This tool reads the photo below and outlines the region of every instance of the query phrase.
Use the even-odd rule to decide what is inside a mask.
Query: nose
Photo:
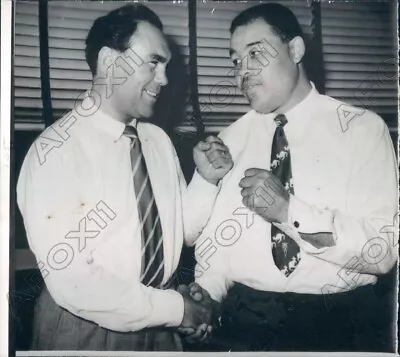
[[[155,81],[161,85],[162,86],[164,86],[168,84],[168,79],[166,73],[166,67],[164,66],[160,66],[160,67],[156,73]]]
[[[244,81],[248,79],[247,77],[249,76],[250,70],[249,72],[248,56],[244,56],[241,61],[240,64],[240,68],[237,68],[235,71],[236,80],[239,87],[240,89],[242,86]]]

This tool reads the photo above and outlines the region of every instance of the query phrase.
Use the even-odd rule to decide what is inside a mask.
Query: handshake
[[[218,322],[220,304],[216,301],[212,299],[208,292],[195,282],[194,282],[189,285],[180,285],[177,290],[183,297],[184,301],[184,314],[182,322],[178,329],[179,332],[186,336],[186,340],[191,343],[198,342],[204,342],[210,337],[213,327]]]

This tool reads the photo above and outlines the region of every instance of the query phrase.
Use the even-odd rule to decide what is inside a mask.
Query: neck
[[[277,114],[283,114],[290,110],[302,101],[309,93],[312,87],[307,77],[303,68],[301,66],[299,73],[299,77],[294,89],[288,101],[274,111]]]
[[[94,83],[91,88],[90,92],[95,90],[100,96],[100,104],[99,109],[113,118],[125,124],[127,124],[133,118],[128,117],[122,113],[118,110],[113,102],[113,95],[107,97],[106,89],[107,91],[106,85],[102,84],[98,85],[99,84]]]

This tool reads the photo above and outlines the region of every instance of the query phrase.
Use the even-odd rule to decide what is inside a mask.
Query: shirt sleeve
[[[380,119],[378,127],[369,127],[369,133],[365,133],[363,140],[356,139],[360,144],[355,147],[353,159],[354,167],[348,182],[346,197],[346,212],[329,208],[319,209],[291,195],[287,223],[277,226],[285,231],[298,242],[306,253],[316,255],[321,259],[343,266],[352,259],[357,260],[354,270],[362,273],[379,274],[388,272],[394,265],[397,259],[398,223],[397,184],[398,180],[395,154],[388,129]],[[310,234],[324,232],[332,233],[335,243],[332,247],[317,248],[301,239],[300,233],[306,233]]]
[[[224,249],[218,249],[218,245],[210,238],[203,238],[196,241],[195,254],[196,261],[195,272],[195,280],[203,289],[207,290],[211,297],[216,301],[221,302],[222,300],[227,294],[228,289],[234,284],[228,277],[233,276],[229,271],[229,256]]]
[[[183,176],[181,173],[181,187],[185,187],[182,193],[183,201],[184,235],[186,245],[193,246],[201,233],[211,214],[218,193],[221,185],[216,186],[210,183],[201,177],[196,169],[190,183],[187,187]]]
[[[30,247],[39,263],[43,262],[48,272],[44,277],[47,288],[57,304],[74,314],[108,329],[125,332],[134,331],[153,326],[163,326],[170,327],[179,326],[183,318],[184,304],[182,296],[174,290],[160,290],[145,286],[138,281],[122,277],[101,263],[101,259],[87,260],[87,254],[81,253],[81,244],[85,244],[85,239],[96,247],[95,240],[87,238],[93,230],[85,218],[84,208],[76,204],[78,196],[79,182],[73,170],[55,150],[48,154],[44,163],[39,164],[34,147],[32,147],[24,161],[17,185],[17,198],[19,207],[22,213]],[[76,239],[66,239],[66,234],[76,228],[78,223],[84,239],[79,238],[79,251]]]

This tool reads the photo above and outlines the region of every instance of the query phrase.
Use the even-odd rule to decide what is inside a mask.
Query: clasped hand
[[[267,170],[256,168],[250,168],[245,171],[244,176],[240,181],[238,185],[242,188],[241,193],[243,198],[242,201],[245,206],[256,213],[267,221],[270,222],[282,223],[287,221],[288,217],[289,199],[290,198],[289,194],[280,181],[274,174]]]
[[[200,141],[193,149],[193,156],[197,169],[197,170],[202,177],[209,182],[216,185],[231,169],[233,166],[233,161],[229,149],[218,136],[209,136],[204,141]]]
[[[186,336],[186,340],[191,343],[201,341],[205,341],[210,335],[217,316],[218,316],[218,309],[219,303],[213,300],[207,291],[201,288],[201,286],[193,282],[188,286],[184,285],[180,285],[177,290],[184,297],[184,317],[178,331]]]

